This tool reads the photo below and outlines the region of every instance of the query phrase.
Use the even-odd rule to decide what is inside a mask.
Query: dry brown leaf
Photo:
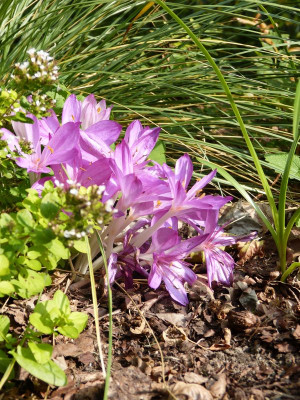
[[[254,314],[249,311],[240,311],[238,312],[234,311],[230,311],[228,315],[228,326],[232,329],[238,331],[245,331],[246,329],[253,328],[259,325],[260,321],[259,317],[255,316]]]
[[[183,329],[172,326],[169,326],[162,334],[162,336],[167,345],[171,345],[171,346],[179,344],[187,340],[187,337]]]
[[[190,321],[192,317],[192,313],[190,313],[186,315],[179,313],[159,313],[155,314],[155,316],[163,320],[179,327],[186,327]]]
[[[186,372],[184,375],[184,379],[186,383],[202,384],[207,382],[208,380],[208,378],[201,375],[197,374],[193,372]]]
[[[214,293],[212,289],[208,286],[208,283],[202,280],[198,277],[197,281],[193,284],[189,291],[189,296],[192,301],[199,301],[199,300],[207,302],[214,300]]]
[[[88,332],[84,332],[79,336],[80,337],[73,342],[75,343],[59,343],[54,347],[53,356],[54,358],[59,356],[70,357],[77,357],[84,353],[91,352],[91,354],[94,350],[94,348],[95,338]]]
[[[172,388],[171,390],[173,395],[179,400],[213,400],[213,398],[211,394],[207,389],[200,385],[181,382],[177,382]]]
[[[242,242],[237,242],[237,247],[239,251],[238,255],[239,259],[237,263],[239,265],[244,265],[246,261],[250,260],[256,256],[260,257],[261,259],[264,255],[263,246],[264,245],[264,241],[260,241],[256,239],[246,243]]]
[[[300,340],[300,325],[298,324],[292,334],[293,336],[296,340]]]
[[[231,347],[231,343],[230,345],[231,339],[231,332],[229,328],[224,328],[224,340],[223,340],[219,343],[213,344],[209,349],[213,351],[216,351],[225,350]]]
[[[227,383],[226,374],[224,373],[222,373],[218,375],[218,378],[216,382],[210,387],[210,391],[214,398],[219,399],[221,399],[224,395],[226,391],[226,387]]]
[[[279,351],[277,352],[283,353],[287,353],[294,352],[296,350],[294,346],[291,344],[287,342],[281,342],[283,343],[278,343],[273,346]]]
[[[146,324],[145,319],[146,318],[140,318],[140,325],[135,327],[136,328],[130,328],[131,333],[139,335],[143,333],[145,329]]]

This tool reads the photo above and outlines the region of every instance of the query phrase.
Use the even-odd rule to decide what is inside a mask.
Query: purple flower
[[[180,242],[180,238],[175,230],[168,228],[161,228],[152,235],[152,243],[149,249],[143,254],[139,255],[140,263],[145,263],[150,265],[151,269],[148,280],[149,286],[156,290],[163,280],[165,284],[166,288],[173,299],[183,305],[188,304],[187,294],[184,288],[185,281],[191,285],[196,281],[197,277],[193,271],[189,268],[189,264],[183,261],[190,252],[205,239],[206,235],[194,237],[190,239]]]
[[[207,235],[204,241],[193,250],[196,251],[204,251],[209,286],[211,287],[213,281],[229,286],[232,282],[233,276],[233,271],[235,263],[232,257],[221,248],[223,247],[234,244],[241,238],[237,237],[229,236],[224,235],[224,231],[223,227],[217,225],[214,214],[208,213],[205,223],[204,233],[200,228],[196,228],[201,235],[206,234]],[[245,238],[242,240],[246,240],[249,238]]]
[[[64,105],[62,115],[62,124],[69,122],[81,122],[81,128],[84,130],[100,121],[109,120],[111,109],[112,107],[106,108],[106,102],[103,100],[97,103],[95,98],[92,94],[86,97],[83,102],[79,101],[73,93],[67,99]]]
[[[23,157],[17,158],[16,163],[21,167],[27,169],[27,172],[44,173],[49,173],[50,171],[49,166],[66,162],[73,159],[74,155],[74,150],[77,146],[79,138],[79,123],[67,123],[60,127],[50,140],[43,150],[41,148],[39,125],[35,117],[32,127],[32,134],[33,154],[23,154]]]

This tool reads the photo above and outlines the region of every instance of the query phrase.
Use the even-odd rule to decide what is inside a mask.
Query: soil
[[[272,246],[258,247],[250,255],[242,257],[234,272],[234,282],[231,288],[217,287],[212,290],[208,288],[203,267],[195,262],[194,268],[199,280],[189,291],[190,304],[185,308],[172,301],[164,290],[154,291],[149,289],[144,280],[136,279],[134,288],[126,294],[122,284],[113,287],[113,362],[109,398],[116,400],[158,400],[163,399],[196,400],[228,399],[241,400],[268,399],[273,400],[300,399],[300,365],[299,361],[300,323],[300,282],[295,273],[289,279],[287,283],[280,282],[276,270],[277,257]],[[68,385],[60,388],[51,387],[37,380],[21,369],[17,373],[16,377],[0,396],[0,400],[31,399],[74,400],[98,400],[103,398],[104,380],[99,361],[93,317],[93,310],[89,285],[75,291],[67,290],[73,309],[89,313],[89,325],[77,340],[68,340],[59,335],[55,340],[54,360],[64,369],[68,377]],[[13,301],[5,305],[4,313],[10,317],[15,331],[21,332],[27,322],[29,313],[34,307],[34,298],[29,301]],[[100,323],[104,355],[107,363],[108,320],[107,301],[102,285],[98,286]],[[65,272],[57,272],[51,291],[44,295],[48,298],[59,288],[65,290],[70,275]],[[45,337],[45,341],[53,339]]]

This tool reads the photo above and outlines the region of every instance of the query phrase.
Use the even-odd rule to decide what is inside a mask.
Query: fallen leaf
[[[283,343],[278,343],[273,346],[281,353],[285,353],[294,352],[296,350],[294,346],[291,344],[287,342],[281,342]]]
[[[140,325],[135,327],[136,328],[130,328],[131,333],[139,335],[143,333],[144,333],[146,323],[145,322],[145,318],[140,318]]]
[[[172,394],[179,400],[213,400],[213,398],[211,394],[207,389],[200,385],[196,384],[187,383],[181,382],[176,382],[174,386],[171,389]],[[171,397],[168,398],[171,400]]]
[[[300,325],[298,324],[292,334],[293,336],[296,340],[300,340]]]
[[[172,326],[169,326],[162,334],[163,338],[166,343],[167,344],[172,346],[175,345],[179,344],[187,340],[187,337],[183,329]]]
[[[237,264],[242,266],[246,263],[245,262],[250,260],[255,257],[260,257],[260,258],[264,257],[264,253],[263,249],[264,241],[255,239],[247,243],[241,242],[237,242],[238,255],[239,259],[237,263]]]
[[[226,391],[227,380],[226,379],[226,374],[224,373],[220,373],[222,374],[219,374],[216,382],[210,387],[210,391],[214,398],[219,399],[221,399],[224,395]]]
[[[186,315],[184,315],[180,313],[157,313],[156,316],[157,317],[161,319],[179,327],[186,327],[190,321],[192,317],[192,313],[190,313]]]
[[[232,329],[236,331],[244,331],[250,328],[252,328],[258,326],[260,322],[259,318],[249,311],[240,311],[238,312],[234,311],[230,311],[228,314],[228,326]]]
[[[186,372],[184,375],[184,379],[186,383],[190,383],[199,384],[206,383],[208,380],[208,378],[201,375],[197,374],[193,372]]]
[[[216,351],[225,350],[231,347],[231,343],[230,345],[231,339],[231,332],[229,328],[224,328],[224,340],[219,343],[213,344],[209,349],[213,351]]]

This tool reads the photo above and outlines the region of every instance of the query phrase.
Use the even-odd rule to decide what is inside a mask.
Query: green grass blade
[[[214,70],[225,92],[235,115],[248,148],[252,157],[259,176],[261,180],[272,211],[273,219],[276,228],[278,225],[278,215],[276,205],[269,185],[255,150],[252,144],[246,128],[237,106],[236,105],[234,99],[227,83],[221,71],[205,47],[197,37],[183,21],[161,0],[154,0],[169,13],[171,17],[175,19],[178,23],[187,33],[204,55],[211,66]]]
[[[232,177],[225,169],[219,166],[204,159],[198,158],[199,161],[203,164],[208,166],[213,169],[217,169],[218,173],[221,175],[236,188],[239,192],[245,199],[245,200],[249,202],[255,210],[272,235],[273,238],[276,244],[278,244],[278,238],[276,232],[268,219],[257,204],[256,204],[246,191],[239,183],[239,182]]]

